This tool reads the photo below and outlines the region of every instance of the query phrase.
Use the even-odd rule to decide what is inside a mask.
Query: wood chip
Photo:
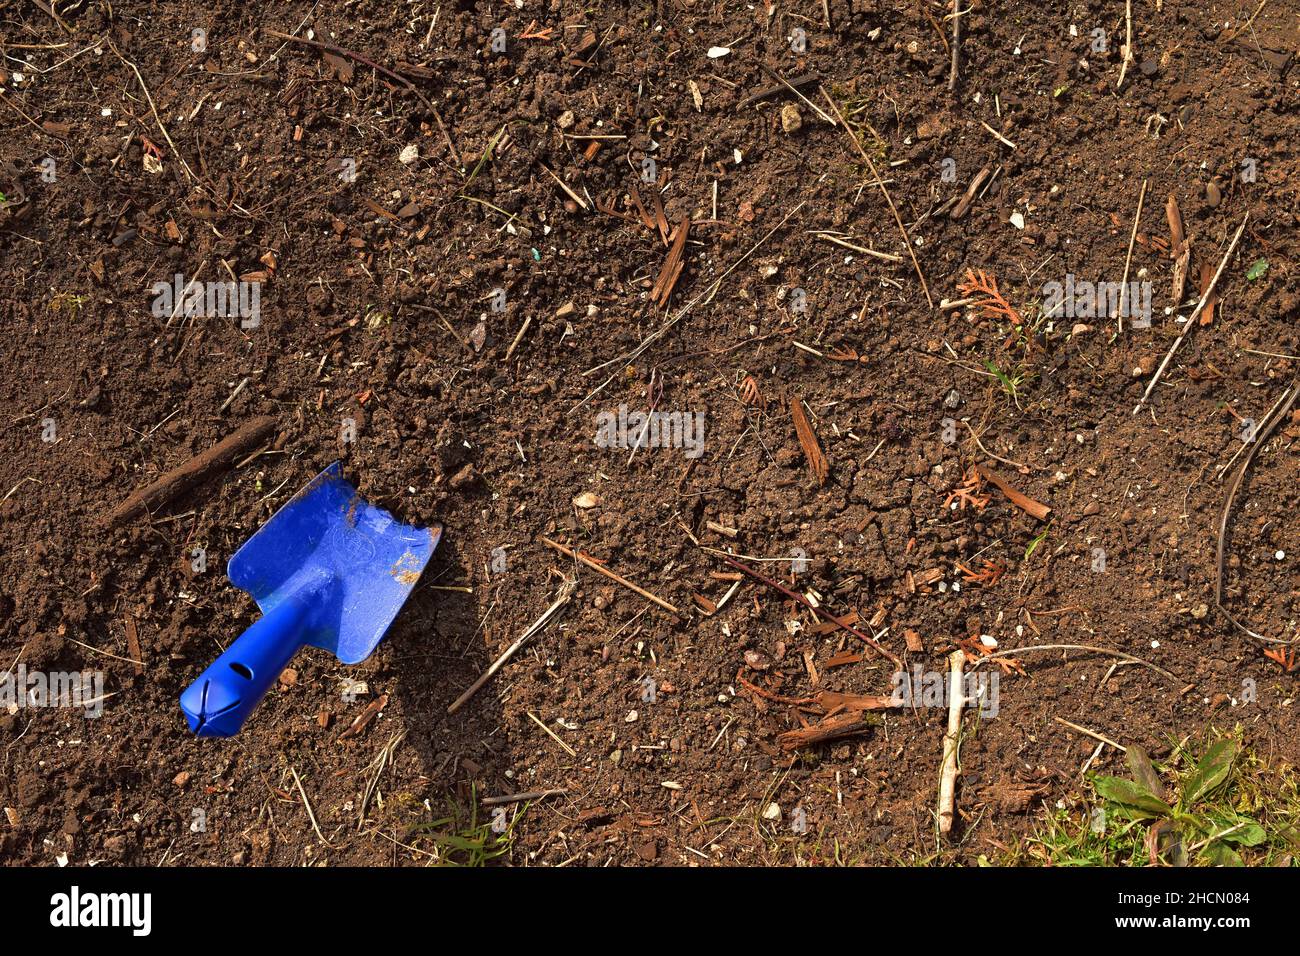
[[[380,711],[384,709],[389,701],[389,697],[386,693],[371,701],[346,730],[339,736],[339,740],[359,736],[374,719]]]
[[[791,399],[791,412],[797,436],[807,460],[810,472],[820,485],[824,485],[829,473],[829,463],[821,449],[816,435],[803,409],[801,400],[797,397]]]
[[[1215,271],[1213,265],[1207,262],[1203,262],[1199,271],[1199,296],[1205,296],[1211,285]],[[1199,320],[1201,326],[1211,325],[1214,320],[1215,310],[1218,300],[1218,292],[1212,292],[1207,299]]]
[[[127,642],[130,656],[133,662],[134,674],[139,675],[143,673],[144,667],[142,652],[138,637],[137,625],[133,616],[128,612],[124,617]]]
[[[1052,509],[1030,498],[1017,490],[998,474],[990,469],[987,465],[980,464],[975,466],[981,475],[1000,490],[1011,502],[1032,516],[1040,520],[1044,520]]]
[[[686,242],[690,224],[690,217],[684,217],[674,232],[671,247],[649,297],[662,308],[667,307],[674,288],[684,268]]]
[[[861,712],[846,712],[830,717],[814,725],[785,732],[777,736],[777,741],[781,748],[787,752],[796,750],[822,742],[865,733],[875,724],[878,719]]]
[[[1182,302],[1185,293],[1191,254],[1190,241],[1186,235],[1183,220],[1176,197],[1172,192],[1167,198],[1166,213],[1171,235],[1171,255],[1174,259],[1172,296],[1175,305]]]

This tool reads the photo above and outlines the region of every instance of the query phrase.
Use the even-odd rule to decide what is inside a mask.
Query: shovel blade
[[[312,595],[301,642],[330,651],[346,665],[364,661],[379,643],[419,579],[441,536],[441,527],[419,528],[396,521],[389,513],[366,503],[342,474],[341,464],[337,461],[324,470],[287,503],[233,555],[227,567],[232,584],[248,592],[266,615],[294,595]]]

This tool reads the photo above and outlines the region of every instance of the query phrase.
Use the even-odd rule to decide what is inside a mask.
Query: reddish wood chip
[[[811,473],[820,485],[825,483],[829,473],[829,463],[821,449],[816,435],[803,409],[801,400],[795,396],[791,402],[791,412],[798,439],[801,445]]]

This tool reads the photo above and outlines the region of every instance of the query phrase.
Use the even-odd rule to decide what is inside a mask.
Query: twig
[[[1175,340],[1145,391],[1139,403],[1133,411],[1134,416],[1145,406],[1154,389],[1182,343],[1197,325],[1196,320],[1214,291],[1223,272],[1234,251],[1241,236],[1249,220],[1249,212],[1247,212],[1231,242],[1211,281],[1203,293],[1197,305],[1187,320],[1185,329]]]
[[[805,96],[793,85],[784,78],[780,73],[764,64],[759,64],[762,70],[775,79],[817,113],[826,122],[832,126],[836,125],[836,121],[823,110]]]
[[[781,733],[776,740],[783,750],[792,751],[819,743],[864,732],[876,723],[878,719],[859,711],[850,711],[826,718],[816,724]]]
[[[586,370],[583,375],[589,375],[616,364],[622,366],[633,361],[656,341],[665,335],[701,301],[713,295],[727,277],[788,222],[808,202],[804,200],[787,213],[785,217],[724,272],[710,287],[696,296],[680,309],[674,317],[664,323],[654,332],[650,334],[635,348],[631,351]],[[614,379],[616,370],[570,411],[575,411],[589,401]]]
[[[1134,60],[1132,49],[1132,7],[1131,0],[1126,0],[1125,18],[1126,22],[1126,41],[1123,52],[1123,59],[1120,74],[1117,82],[1116,89],[1122,88],[1128,67]]]
[[[832,110],[862,158],[866,162],[892,213],[903,237],[916,272],[929,306],[933,308],[934,304],[924,275],[915,254],[912,241],[892,199],[872,160],[863,147],[858,137],[847,123],[834,100],[828,95],[823,87],[819,86],[819,90],[830,106]]]
[[[486,797],[481,800],[482,805],[488,807],[502,806],[522,802],[528,802],[567,794],[567,789],[558,788],[520,793],[495,797]]]
[[[1168,671],[1147,661],[1127,653],[1099,646],[1076,644],[1051,644],[1047,645],[1033,645],[994,652],[980,658],[972,665],[977,667],[986,662],[999,658],[1032,651],[1051,650],[1082,650],[1110,655],[1145,666],[1181,685],[1185,683]]]
[[[1254,459],[1280,422],[1286,419],[1300,395],[1300,379],[1290,386],[1290,398],[1256,436],[1251,449],[1234,478],[1225,500],[1223,511],[1220,518],[1216,559],[1215,603],[1219,611],[1238,629],[1252,638],[1264,643],[1286,645],[1296,644],[1296,640],[1285,640],[1266,637],[1247,628],[1235,619],[1224,606],[1222,601],[1226,532],[1227,524],[1236,495]]]
[[[1039,520],[1045,520],[1052,509],[1030,498],[1017,490],[1008,482],[986,465],[976,464],[976,468],[979,474],[996,486],[1015,505]]]
[[[447,708],[447,714],[453,714],[459,709],[533,636],[541,631],[561,607],[568,602],[576,588],[576,580],[567,580],[561,585],[557,598],[543,614],[513,643],[496,659],[482,675]]]
[[[1128,279],[1133,251],[1148,184],[1148,179],[1143,179],[1127,252],[1121,290],[1119,314],[1117,318],[1117,334],[1122,334],[1125,309],[1128,293]]]
[[[218,414],[223,413],[247,385],[250,379],[246,376],[241,381],[219,409]]]
[[[902,257],[895,254],[881,252],[849,242],[833,234],[822,231],[812,230],[808,234],[863,254],[889,262],[902,262]]]
[[[1123,752],[1127,752],[1127,748],[1106,737],[1101,734],[1057,716],[1054,719],[1058,722],[1076,731],[1110,746]]]
[[[52,2],[48,3],[43,0],[33,0],[36,6],[53,19],[65,34],[69,34],[73,32],[58,13],[57,10]]]
[[[1014,150],[1018,149],[1015,143],[1011,141],[1002,134],[987,123],[981,120],[981,125],[991,134],[1005,145]]]
[[[1038,466],[1031,466],[1008,459],[1002,457],[988,450],[981,442],[979,436],[967,420],[963,418],[959,420],[962,424],[966,426],[971,435],[972,439],[980,450],[989,457],[1004,464],[1020,469],[1028,471],[1032,468],[1039,470],[1045,470]]]
[[[767,577],[756,570],[734,559],[727,554],[710,549],[710,551],[729,564],[758,581],[776,590],[812,611],[819,616],[856,637],[888,659],[902,670],[903,664],[899,658],[867,635],[837,618],[821,607],[814,605],[802,595]]]
[[[1234,29],[1225,33],[1218,38],[1218,42],[1228,42],[1234,39],[1251,26],[1269,0],[1261,0],[1257,8],[1254,13],[1245,23],[1241,24]]]
[[[270,29],[263,29],[267,34],[283,40],[311,47],[356,61],[397,82],[412,92],[427,106],[432,108],[432,104],[415,85],[413,81],[399,73],[387,68],[356,52],[330,44],[295,36]]]
[[[680,617],[681,613],[676,607],[607,568],[586,554],[557,543],[544,536],[538,538],[546,545],[563,554],[574,559],[635,592],[655,604],[675,615]]]
[[[564,751],[572,757],[577,757],[576,751],[561,739],[534,714],[529,710],[526,715],[555,741]]]
[[[144,92],[152,113],[157,124],[173,153],[180,162],[190,180],[197,185],[201,185],[200,181],[189,166],[184,157],[174,143],[160,117],[150,92],[138,68],[133,62],[128,60],[119,52],[114,44],[110,41],[109,46],[117,57],[132,70]]]
[[[955,92],[958,80],[959,70],[959,54],[961,35],[960,29],[961,15],[959,9],[960,0],[952,0],[952,17],[953,21],[951,51],[951,63],[948,87],[950,93]]]
[[[1256,436],[1251,437],[1249,441],[1244,441],[1228,462],[1217,471],[1214,480],[1221,480],[1224,473],[1228,471],[1242,454],[1246,452],[1255,445],[1260,429],[1256,428]],[[1266,423],[1271,421],[1278,408],[1288,397],[1291,391],[1289,387],[1279,397],[1262,421]]]
[[[538,165],[556,182],[567,195],[585,211],[589,211],[590,207],[584,198],[567,185],[559,176],[543,163],[539,161]]]
[[[333,849],[333,845],[324,836],[319,826],[296,769],[291,766],[290,770],[295,782],[312,826],[319,839]]]
[[[215,472],[228,467],[235,458],[273,432],[277,423],[275,417],[265,416],[252,420],[218,444],[195,456],[185,463],[171,470],[143,489],[136,491],[104,518],[104,524],[110,526],[135,517],[146,510],[161,507],[190,488],[206,479]]]
[[[135,665],[139,667],[144,667],[144,661],[118,655],[82,642],[70,637],[64,635],[64,639],[79,646],[98,654]]]
[[[948,691],[949,699],[948,726],[943,741],[938,807],[938,828],[941,836],[947,836],[951,831],[954,819],[955,799],[955,785],[958,772],[958,754],[963,705],[965,701],[963,675],[965,656],[964,651],[956,650],[949,655],[950,674]]]
[[[736,106],[737,110],[742,109],[754,103],[790,88],[801,87],[821,80],[820,73],[809,73],[789,80],[784,80],[779,84],[762,89],[740,101]]]

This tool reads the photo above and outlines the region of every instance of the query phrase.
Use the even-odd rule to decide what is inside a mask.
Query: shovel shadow
[[[467,827],[471,807],[481,825],[491,815],[480,803],[485,796],[509,793],[513,785],[505,773],[514,766],[498,700],[502,689],[494,677],[452,715],[447,708],[479,677],[490,663],[480,625],[490,602],[487,590],[476,582],[471,561],[457,550],[454,534],[447,531],[390,637],[385,665],[395,671],[394,711],[406,733],[401,750],[415,753],[419,765],[416,795],[422,803],[427,799],[435,819],[449,816],[449,804],[454,804],[460,829]],[[436,585],[460,585],[472,582],[473,594],[457,590],[438,590]],[[399,780],[406,776],[398,763]]]

